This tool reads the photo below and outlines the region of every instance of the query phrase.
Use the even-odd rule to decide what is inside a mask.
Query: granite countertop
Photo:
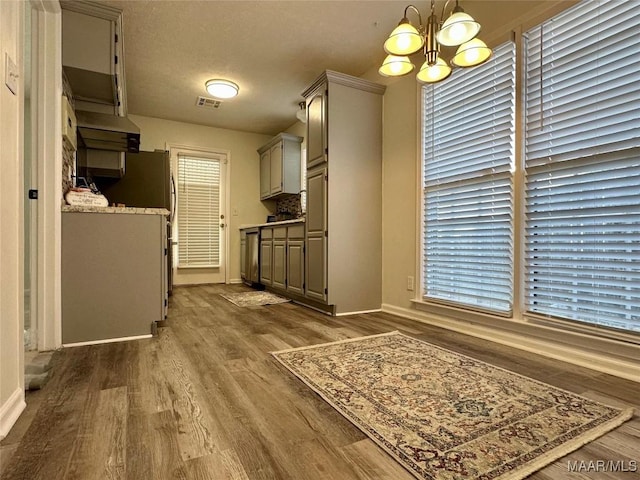
[[[159,208],[149,208],[127,207],[106,207],[71,205],[62,206],[62,212],[79,213],[97,213],[120,214],[133,214],[156,215],[168,216],[170,213],[167,209]]]
[[[262,227],[277,227],[277,226],[293,224],[298,223],[305,223],[305,217],[301,217],[295,219],[264,223],[256,224],[245,224],[240,226],[239,229],[244,229]]]

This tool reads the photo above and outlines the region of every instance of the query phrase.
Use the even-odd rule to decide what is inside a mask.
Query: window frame
[[[437,319],[439,323],[458,330],[462,321],[478,334],[482,329],[482,325],[495,330],[488,338],[507,343],[513,342],[513,334],[523,333],[553,342],[560,338],[578,345],[609,345],[605,342],[622,341],[617,348],[624,349],[640,345],[640,337],[636,333],[565,319],[544,318],[526,313],[525,300],[525,260],[524,256],[525,236],[525,216],[524,123],[525,118],[524,99],[524,32],[571,8],[575,4],[569,5],[553,4],[537,9],[529,19],[505,26],[504,30],[495,34],[487,43],[492,47],[509,36],[516,43],[516,103],[514,195],[513,253],[514,257],[513,272],[513,311],[511,317],[504,317],[491,313],[475,311],[456,306],[440,304],[426,301],[422,298],[423,284],[424,213],[423,190],[423,116],[423,103],[421,89],[417,89],[416,99],[417,113],[416,174],[416,257],[415,268],[416,288],[409,299],[414,309],[424,313],[424,319]]]
[[[507,39],[494,48],[499,48],[511,43],[516,57],[514,61],[514,87],[512,136],[511,183],[511,213],[512,217],[511,232],[512,236],[511,255],[511,279],[513,284],[511,294],[511,307],[509,311],[501,311],[429,297],[424,294],[426,285],[425,271],[426,245],[425,233],[426,229],[425,221],[426,215],[425,194],[426,190],[424,185],[425,171],[425,122],[426,115],[424,111],[425,106],[424,95],[422,85],[417,89],[418,105],[418,176],[417,181],[418,203],[417,233],[418,242],[417,257],[418,255],[416,278],[418,279],[415,297],[412,301],[417,305],[421,305],[435,312],[447,312],[454,315],[465,314],[472,318],[512,318],[516,311],[518,301],[516,295],[518,290],[515,285],[516,243],[515,238],[519,235],[513,220],[517,215],[517,204],[515,192],[516,176],[518,172],[519,144],[516,127],[518,123],[517,112],[518,57],[517,52],[520,46],[512,35]]]

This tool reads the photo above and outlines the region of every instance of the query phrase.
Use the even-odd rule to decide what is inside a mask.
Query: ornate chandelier
[[[421,50],[425,59],[416,76],[418,82],[433,83],[446,79],[452,72],[451,65],[465,68],[479,65],[487,61],[493,52],[485,43],[476,37],[482,27],[458,5],[458,0],[447,20],[440,24],[435,13],[435,0],[431,0],[431,12],[425,27],[418,9],[413,5],[406,6],[402,19],[384,43],[384,49],[388,54],[379,70],[382,76],[403,76],[413,71],[415,66],[408,57]],[[449,64],[440,56],[440,45],[459,47]],[[406,17],[410,9],[418,15],[419,24],[416,29]],[[442,15],[443,19],[450,0],[447,0],[443,6]]]

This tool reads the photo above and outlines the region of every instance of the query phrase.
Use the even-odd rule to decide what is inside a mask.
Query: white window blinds
[[[454,304],[507,315],[512,311],[513,283],[513,194],[515,79],[515,46],[510,42],[495,49],[493,58],[485,65],[470,70],[458,70],[445,82],[423,87],[424,142],[423,191],[424,196],[423,269],[424,300]]]
[[[640,13],[637,2],[585,1],[525,34],[526,100],[525,136],[526,199],[526,256],[525,299],[527,311],[534,314],[640,332],[640,147],[640,36],[638,32]]]
[[[178,155],[178,166],[177,218],[178,226],[178,267],[220,267],[220,260],[221,221],[220,216],[220,178],[221,168],[219,159],[211,158],[202,158]]]

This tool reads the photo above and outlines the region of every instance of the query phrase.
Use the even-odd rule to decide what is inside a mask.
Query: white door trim
[[[171,172],[177,171],[177,158],[180,153],[192,155],[211,156],[221,156],[225,157],[224,192],[224,205],[222,212],[225,218],[225,228],[223,229],[224,255],[224,283],[228,285],[230,270],[229,256],[230,247],[229,249],[230,197],[231,159],[231,152],[225,149],[211,148],[172,143],[167,142],[164,148],[170,152],[170,156]],[[175,263],[178,255],[174,255],[174,265],[171,267],[176,268]],[[176,276],[174,272],[174,281]]]
[[[61,124],[62,69],[61,34],[61,10],[59,1],[31,0],[34,16],[32,29],[38,33],[32,48],[33,54],[36,59],[32,79],[36,86],[33,101],[36,106],[35,112],[34,147],[33,153],[36,157],[39,196],[38,201],[38,211],[37,298],[36,321],[38,336],[37,346],[39,351],[56,349],[61,346],[61,215],[62,189],[62,147]]]

